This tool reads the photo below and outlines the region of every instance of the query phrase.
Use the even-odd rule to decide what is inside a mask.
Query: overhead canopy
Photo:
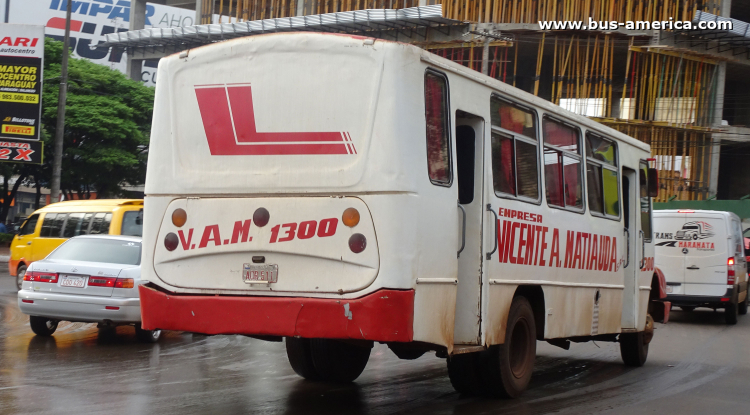
[[[389,30],[408,31],[424,28],[458,24],[463,22],[442,17],[442,5],[434,5],[400,9],[372,9],[293,17],[268,19],[233,23],[214,24],[166,28],[153,28],[108,34],[105,42],[98,44],[97,48],[149,49],[154,48],[175,51],[229,39],[265,33],[289,31],[315,31],[357,33],[367,34],[368,32]]]
[[[736,19],[718,16],[713,14],[698,10],[695,14],[692,22],[695,26],[701,22],[707,22],[720,23],[722,22],[731,23],[731,29],[722,28],[717,24],[715,29],[691,30],[682,31],[687,35],[700,37],[709,41],[715,41],[716,45],[711,47],[706,42],[706,49],[717,48],[721,51],[734,50],[734,54],[746,53],[750,54],[750,24]]]

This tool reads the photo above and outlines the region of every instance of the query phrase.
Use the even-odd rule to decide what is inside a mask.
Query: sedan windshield
[[[62,260],[67,260],[134,265],[140,265],[141,249],[141,242],[99,238],[75,238],[69,240],[62,245],[48,256],[47,259]]]

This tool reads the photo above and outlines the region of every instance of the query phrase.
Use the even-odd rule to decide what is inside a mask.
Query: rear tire
[[[738,304],[735,302],[731,302],[726,306],[724,314],[726,325],[735,325],[738,321]]]
[[[626,366],[639,367],[643,366],[647,360],[649,345],[646,341],[644,332],[640,332],[636,333],[622,333],[619,337],[621,356],[623,361]]]
[[[30,320],[29,318],[31,328],[34,333],[39,336],[49,337],[56,331],[59,321],[50,319],[43,317],[34,316],[30,316]]]
[[[158,329],[154,330],[148,330],[142,329],[140,324],[137,324],[135,327],[136,338],[141,342],[146,343],[157,343],[161,335],[161,330]]]
[[[746,315],[748,312],[748,303],[750,300],[750,292],[746,292],[746,296],[745,300],[741,303],[739,304],[738,309],[738,313],[741,315]]]
[[[315,381],[320,380],[320,376],[315,369],[312,357],[310,342],[310,339],[301,338],[287,337],[285,341],[288,360],[294,371],[300,376],[308,380]]]
[[[528,386],[532,375],[536,351],[536,327],[532,308],[528,300],[524,296],[514,297],[509,311],[504,344],[490,347],[482,356],[484,357],[480,363],[480,374],[485,391],[489,396],[497,397],[514,398],[519,396]]]
[[[27,268],[25,265],[22,265],[17,268],[16,284],[19,291],[22,289],[23,281]]]
[[[478,394],[482,391],[482,384],[479,373],[479,369],[480,353],[467,353],[450,356],[447,360],[448,375],[451,383],[454,389],[461,394],[473,395]]]
[[[318,380],[341,383],[348,383],[354,381],[363,371],[369,359],[371,347],[361,346],[333,339],[307,339],[287,338],[286,342],[288,358],[293,369],[297,374],[308,380]]]

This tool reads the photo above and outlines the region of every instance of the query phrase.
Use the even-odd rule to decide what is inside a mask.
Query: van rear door
[[[726,218],[720,215],[696,212],[697,213],[687,213],[684,226],[685,231],[681,239],[678,243],[685,257],[684,294],[689,295],[722,296],[726,293],[727,271],[727,259],[730,255],[727,249],[729,244]]]
[[[679,241],[674,238],[678,230],[681,230],[685,222],[685,213],[676,213],[672,214],[662,213],[658,211],[654,213],[654,219],[653,223],[655,239],[655,265],[664,273],[666,281],[668,285],[667,289],[669,294],[684,294],[683,289],[685,275],[685,256],[682,252],[682,249],[677,246]]]

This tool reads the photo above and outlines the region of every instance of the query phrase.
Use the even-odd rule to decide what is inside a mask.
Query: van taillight
[[[112,277],[106,277],[90,276],[88,280],[88,286],[107,287],[114,287],[117,279]]]
[[[30,271],[25,274],[23,280],[26,281],[40,282],[51,283],[57,283],[58,279],[58,273],[52,273],[38,272]]]
[[[734,285],[735,281],[735,274],[734,265],[735,263],[734,258],[728,258],[727,264],[728,268],[727,273],[727,285]]]

